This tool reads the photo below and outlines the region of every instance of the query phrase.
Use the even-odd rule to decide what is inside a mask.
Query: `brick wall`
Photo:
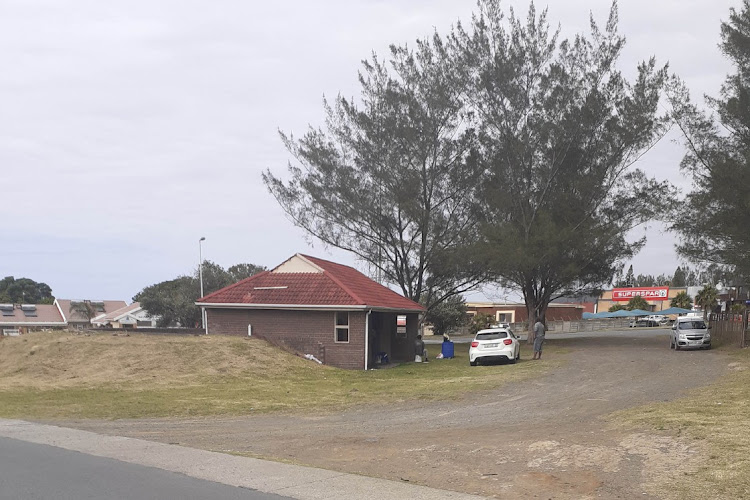
[[[545,320],[549,321],[562,320],[569,321],[582,319],[583,307],[572,307],[551,303],[548,307]],[[525,306],[512,304],[508,305],[499,305],[488,307],[477,307],[471,310],[478,313],[487,314],[495,318],[497,311],[514,311],[514,317],[513,322],[520,323],[528,320],[528,312]]]
[[[302,354],[312,354],[328,365],[350,369],[364,369],[364,337],[366,312],[349,312],[349,343],[335,342],[335,313],[331,311],[285,311],[261,310],[207,309],[208,332],[213,335],[226,335],[247,336],[248,325],[252,325],[252,335],[265,339],[273,343],[282,344]]]

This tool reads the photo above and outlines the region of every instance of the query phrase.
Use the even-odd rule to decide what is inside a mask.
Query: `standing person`
[[[414,346],[415,354],[415,362],[428,362],[427,355],[427,351],[426,351],[424,342],[422,341],[422,337],[419,333],[416,338]]]
[[[542,323],[542,318],[538,318],[533,328],[534,334],[533,360],[541,359],[542,352],[542,348],[545,338],[545,326],[543,322]]]

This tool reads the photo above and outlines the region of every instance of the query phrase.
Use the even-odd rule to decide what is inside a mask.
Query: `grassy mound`
[[[361,403],[383,403],[406,400],[452,398],[469,391],[495,388],[503,383],[531,377],[555,366],[555,362],[479,367],[469,367],[467,350],[457,346],[456,358],[423,364],[408,363],[389,369],[364,371],[342,370],[317,364],[279,349],[261,340],[223,336],[202,336],[188,337],[143,335],[81,334],[58,332],[40,332],[0,341],[0,417],[41,419],[174,417],[248,414],[256,412],[330,410]],[[433,358],[440,346],[430,346]],[[524,351],[525,360],[532,353]]]

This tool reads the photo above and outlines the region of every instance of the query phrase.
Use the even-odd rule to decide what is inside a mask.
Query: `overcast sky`
[[[357,69],[373,50],[384,55],[390,43],[408,43],[437,31],[445,33],[458,18],[468,23],[475,0],[293,0],[274,2],[251,0],[0,0],[0,201],[1,207],[0,276],[26,277],[49,284],[57,298],[129,299],[143,287],[190,272],[199,263],[198,239],[204,235],[203,256],[226,267],[243,261],[273,267],[298,251],[354,265],[351,255],[310,243],[302,231],[294,227],[262,184],[260,174],[266,167],[281,175],[290,159],[277,134],[278,129],[301,135],[309,125],[323,122],[322,96],[357,95]],[[620,67],[631,72],[637,62],[653,55],[686,80],[696,99],[705,93],[716,94],[730,67],[718,50],[720,20],[728,18],[730,6],[740,7],[740,0],[620,0],[620,32],[629,39]],[[609,9],[608,1],[551,0],[548,17],[568,34],[587,29],[589,10],[603,24]],[[673,237],[650,227],[648,244],[634,262],[635,273],[672,273],[678,262],[673,250]],[[665,141],[643,159],[640,166],[660,178],[669,178],[688,186],[679,176],[680,146]],[[525,14],[528,2],[506,2]]]

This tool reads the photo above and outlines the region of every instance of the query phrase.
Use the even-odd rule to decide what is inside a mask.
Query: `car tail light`
[[[471,343],[471,347],[475,347],[474,348],[478,347],[479,343],[478,341],[472,341]]]
[[[506,339],[502,342],[506,345],[511,345],[512,343],[512,339]]]

